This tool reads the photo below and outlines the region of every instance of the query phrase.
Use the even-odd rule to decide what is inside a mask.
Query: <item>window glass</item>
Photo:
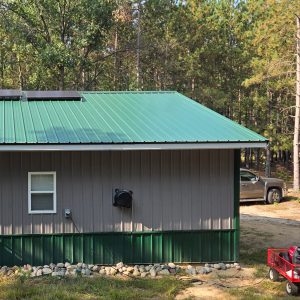
[[[31,191],[53,191],[54,185],[53,175],[51,174],[32,174],[31,177]]]
[[[28,175],[29,182],[28,189],[28,213],[56,213],[56,181],[55,183],[56,177],[55,172],[40,172],[42,173],[34,172],[29,172]]]
[[[51,211],[54,209],[53,204],[53,194],[32,194],[31,197],[31,210],[44,210]]]
[[[241,180],[242,181],[255,181],[256,179],[256,175],[252,173],[246,171],[242,171],[240,172]]]

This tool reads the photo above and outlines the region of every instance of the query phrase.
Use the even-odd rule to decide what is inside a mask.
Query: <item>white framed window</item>
[[[56,172],[28,172],[28,214],[43,214],[56,213]]]

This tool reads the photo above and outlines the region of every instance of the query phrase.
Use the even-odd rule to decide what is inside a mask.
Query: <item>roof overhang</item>
[[[12,144],[0,145],[0,152],[28,151],[113,151],[148,150],[174,150],[209,149],[231,149],[254,148],[267,148],[267,142],[208,142],[206,143],[146,143],[124,144],[126,143],[118,144],[24,144],[20,145]]]

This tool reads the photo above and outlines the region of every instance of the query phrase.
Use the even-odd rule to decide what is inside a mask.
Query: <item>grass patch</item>
[[[41,278],[30,278],[23,280],[16,278],[8,279],[0,278],[0,300],[17,300],[21,299],[32,300],[80,300],[113,299],[117,300],[130,299],[173,299],[176,294],[182,289],[188,286],[188,283],[180,281],[173,277],[167,277],[156,279],[129,279],[127,280],[115,278],[102,277],[90,278],[76,278],[66,277],[62,278],[46,277]]]

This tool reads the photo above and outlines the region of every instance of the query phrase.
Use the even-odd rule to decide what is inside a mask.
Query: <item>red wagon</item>
[[[292,246],[290,249],[286,248],[276,249],[268,249],[268,266],[270,267],[269,274],[269,278],[273,281],[279,281],[279,276],[281,275],[287,279],[286,290],[287,294],[292,295],[297,295],[300,290],[300,264],[295,264],[289,255],[289,251],[291,251]]]

